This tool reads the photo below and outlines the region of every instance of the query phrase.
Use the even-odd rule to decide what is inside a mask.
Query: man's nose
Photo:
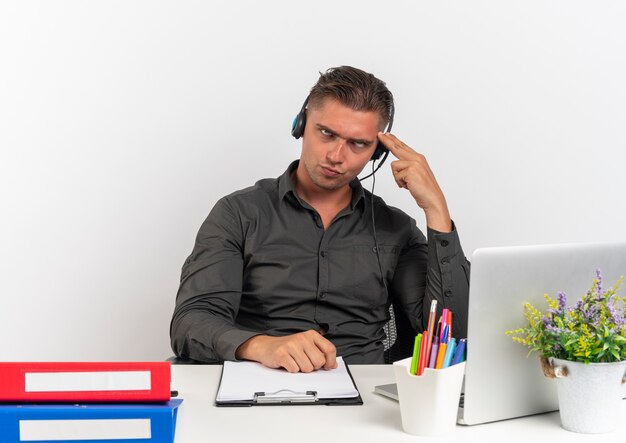
[[[328,159],[334,163],[339,163],[343,161],[346,147],[346,141],[340,138],[337,138],[337,142],[333,146],[328,152],[327,155]]]

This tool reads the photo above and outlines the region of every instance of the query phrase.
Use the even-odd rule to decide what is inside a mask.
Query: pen
[[[462,362],[465,361],[465,353],[467,344],[467,340],[465,339],[461,339],[458,343],[457,347],[451,362],[451,366]]]
[[[443,315],[441,316],[440,316],[437,322],[437,325],[435,330],[438,336],[441,338],[442,324],[443,319]]]
[[[445,307],[442,312],[442,314],[440,318],[440,327],[439,331],[440,341],[443,341],[443,335],[444,329],[447,323],[448,315],[449,310]]]
[[[418,366],[420,347],[421,345],[422,335],[420,332],[415,338],[413,354],[411,364],[410,372],[412,375],[416,375]]]
[[[452,312],[450,309],[448,312],[447,323],[449,327],[449,334],[448,332],[449,337],[452,337]]]
[[[431,349],[431,353],[429,361],[428,368],[435,368],[436,361],[438,356],[437,351],[438,353],[439,343],[439,337],[435,335],[433,338],[433,341]]]
[[[435,325],[435,321],[437,304],[437,300],[433,299],[431,302],[427,329],[428,333],[428,339],[426,351],[426,359],[425,366],[428,364],[429,360],[432,341]]]
[[[416,375],[420,376],[423,374],[424,368],[426,365],[426,360],[428,336],[428,331],[423,331],[422,338],[420,346],[420,351],[418,363],[418,367]]]
[[[440,344],[436,361],[436,369],[441,369],[443,365],[443,362],[447,347],[447,343],[443,343],[441,344]]]
[[[442,342],[447,344],[449,340],[449,325],[446,325],[443,332]]]
[[[443,361],[442,368],[446,368],[449,367],[454,353],[456,349],[456,339],[452,337],[449,341]]]

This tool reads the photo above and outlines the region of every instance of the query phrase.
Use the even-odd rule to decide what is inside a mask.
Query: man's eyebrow
[[[330,128],[324,125],[318,123],[316,125],[318,129],[323,129],[330,133],[334,136],[339,136],[337,137],[343,138],[350,142],[357,143],[365,145],[370,145],[374,142],[372,140],[362,139],[358,139],[342,137],[342,136]]]

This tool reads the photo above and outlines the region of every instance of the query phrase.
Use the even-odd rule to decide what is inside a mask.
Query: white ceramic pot
[[[404,431],[415,436],[437,438],[452,438],[452,434],[455,432],[459,401],[463,379],[465,366],[464,362],[442,369],[435,369],[425,368],[423,376],[410,375],[411,357],[393,363],[394,371],[397,385],[402,425]]]
[[[620,421],[622,393],[621,385],[624,381],[626,369],[626,361],[610,363],[591,363],[587,364],[551,358],[550,361],[554,368],[554,372],[556,377],[561,423],[564,429],[575,432],[592,434],[610,432],[615,430]]]

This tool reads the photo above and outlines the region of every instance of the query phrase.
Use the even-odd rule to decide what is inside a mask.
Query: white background
[[[169,356],[169,325],[182,264],[192,247],[197,230],[217,199],[260,178],[278,176],[299,153],[300,143],[289,136],[290,124],[321,70],[343,64],[358,66],[384,79],[396,98],[395,133],[427,157],[447,197],[467,255],[484,246],[624,240],[626,224],[624,160],[626,144],[626,2],[565,0],[343,1],[286,2],[230,1],[124,1],[3,1],[0,10],[0,360],[121,360],[162,359]],[[378,176],[375,193],[424,222],[407,192],[397,189],[386,164]]]

